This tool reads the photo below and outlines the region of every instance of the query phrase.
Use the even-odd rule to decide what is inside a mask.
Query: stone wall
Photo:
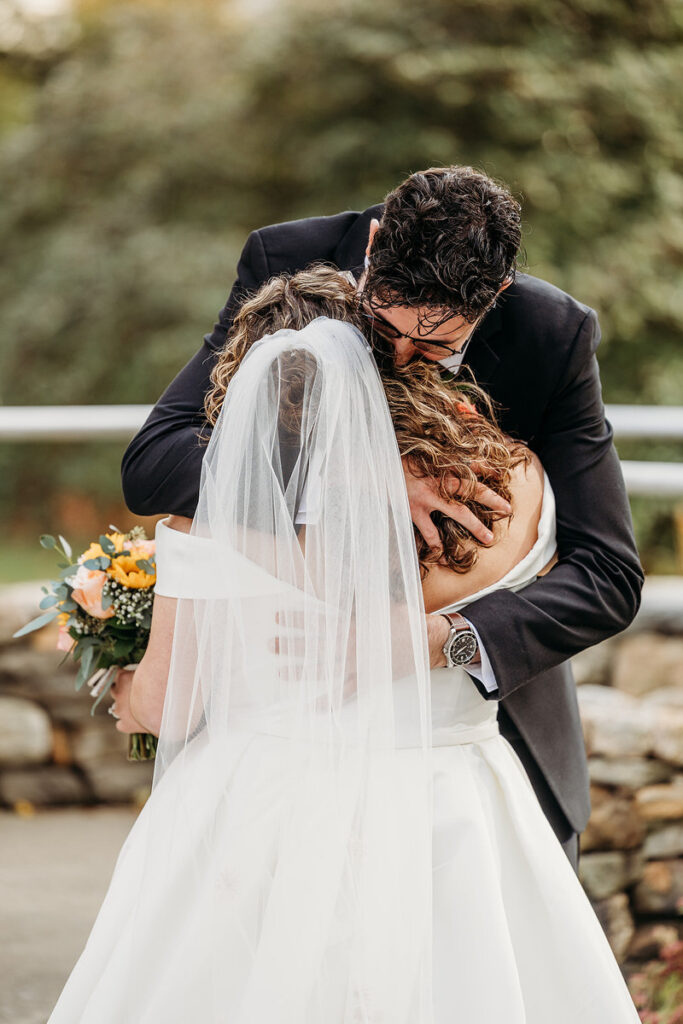
[[[683,578],[661,578],[647,581],[641,612],[630,630],[574,659],[592,786],[592,816],[581,841],[580,876],[620,960],[631,964],[656,957],[662,947],[683,936]],[[104,700],[92,717],[89,693],[74,691],[75,672],[54,649],[55,631],[47,629],[16,642],[10,635],[35,613],[38,585],[24,584],[0,588],[0,804],[26,814],[40,806],[145,801],[151,782],[153,764],[126,761],[127,738],[117,732]]]
[[[48,627],[19,640],[11,639],[13,632],[35,615],[39,584],[23,584],[0,587],[0,805],[27,811],[33,806],[46,806],[119,802],[143,802],[150,789],[153,763],[127,761],[127,737],[115,730],[113,718],[106,712],[110,701],[105,698],[91,717],[92,700],[86,688],[75,691],[76,672],[70,663],[62,663],[65,655],[55,650],[56,628]]]
[[[580,877],[620,960],[637,962],[658,956],[662,948],[683,938],[683,580],[648,580],[641,613],[628,631],[582,654],[574,663],[591,783],[592,816],[581,838]]]

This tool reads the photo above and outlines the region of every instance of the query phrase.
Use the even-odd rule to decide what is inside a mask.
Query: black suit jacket
[[[465,614],[480,632],[499,685],[501,729],[515,745],[559,836],[568,824],[577,831],[584,829],[590,810],[586,761],[574,685],[567,658],[627,627],[638,609],[643,578],[634,541],[628,501],[610,427],[605,418],[595,351],[601,336],[595,312],[551,284],[521,273],[479,326],[468,349],[467,360],[477,380],[502,407],[500,418],[504,430],[528,443],[539,454],[556,494],[559,562],[550,573],[517,593],[501,590],[469,605]],[[196,437],[211,369],[244,294],[283,271],[294,272],[319,259],[360,274],[371,220],[382,216],[381,205],[360,213],[351,212],[269,226],[250,233],[239,261],[236,282],[211,334],[205,335],[203,347],[170,384],[125,453],[121,474],[127,506],[137,514],[175,513],[192,517],[196,507],[203,450]],[[487,700],[493,696],[477,684]]]

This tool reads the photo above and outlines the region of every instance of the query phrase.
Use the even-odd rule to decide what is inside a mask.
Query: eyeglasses
[[[470,332],[463,340],[458,348],[435,341],[431,341],[408,334],[404,334],[384,317],[379,313],[375,311],[366,302],[362,310],[363,314],[370,322],[373,330],[386,340],[393,342],[403,339],[411,342],[417,350],[427,353],[436,350],[444,357],[459,355],[463,352],[463,344],[467,344],[481,318],[474,323]]]

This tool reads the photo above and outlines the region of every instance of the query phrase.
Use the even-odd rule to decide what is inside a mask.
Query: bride
[[[553,564],[555,541],[554,498],[547,477],[526,448],[503,437],[477,388],[448,389],[429,365],[395,368],[366,342],[349,283],[329,268],[272,280],[244,305],[216,370],[206,412],[213,428],[204,459],[198,508],[193,521],[167,520],[157,525],[157,584],[150,646],[137,672],[115,684],[117,728],[159,734],[152,792],[123,844],[103,903],[86,944],[49,1019],[49,1024],[311,1024],[637,1024],[638,1017],[606,938],[510,744],[498,732],[495,702],[484,700],[462,668],[429,670],[424,610],[449,613],[492,588],[524,586]],[[456,470],[471,489],[462,495],[476,511],[476,474],[512,504],[514,516],[491,523],[498,542],[481,549],[451,521],[438,521],[444,549],[438,559],[415,541],[400,458],[437,480]]]

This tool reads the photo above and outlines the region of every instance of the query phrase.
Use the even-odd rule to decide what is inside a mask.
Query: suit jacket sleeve
[[[598,367],[595,352],[601,335],[595,312],[589,310],[579,327],[557,387],[546,409],[536,448],[554,489],[557,506],[558,563],[548,574],[518,592],[498,591],[469,605],[464,612],[480,634],[493,667],[499,690],[491,694],[481,690],[487,698],[502,698],[542,672],[627,627],[638,609],[643,577],[636,550],[628,501],[618,458],[612,442],[612,430],[605,418]]]
[[[206,441],[201,442],[198,436],[204,422],[202,409],[205,395],[210,385],[210,375],[219,353],[223,346],[236,311],[247,292],[258,287],[269,275],[268,262],[259,232],[252,232],[247,239],[238,264],[236,280],[212,333],[205,336],[203,346],[172,381],[125,452],[122,463],[122,484],[125,501],[132,512],[139,515],[169,513],[192,517],[196,509],[200,481],[201,467]]]

